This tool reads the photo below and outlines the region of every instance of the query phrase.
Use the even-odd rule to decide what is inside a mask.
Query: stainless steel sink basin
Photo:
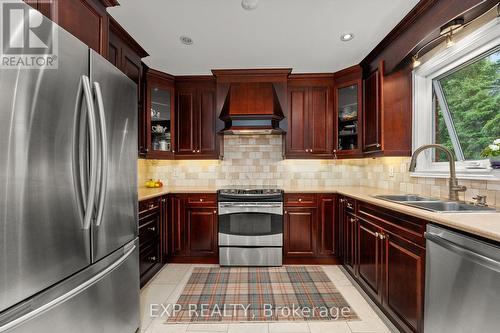
[[[409,202],[430,201],[439,201],[438,199],[434,199],[411,194],[407,194],[409,195],[376,195],[375,197],[380,199],[392,201],[397,202]]]
[[[493,212],[497,211],[493,208],[473,205],[465,203],[455,202],[436,201],[432,202],[426,201],[428,202],[407,202],[407,205],[428,210],[438,212],[448,212],[452,213],[455,212],[459,213],[466,212]]]
[[[443,213],[468,213],[495,212],[496,208],[478,206],[471,204],[451,201],[447,201],[419,196],[417,195],[407,194],[409,195],[377,195],[373,197],[417,208],[423,209],[434,212]]]

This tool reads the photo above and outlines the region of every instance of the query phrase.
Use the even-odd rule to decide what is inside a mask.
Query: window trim
[[[423,145],[434,142],[434,109],[432,96],[433,90],[433,80],[461,66],[500,45],[500,17],[497,17],[471,33],[451,47],[439,52],[412,72],[413,90],[413,124],[412,151]],[[474,161],[456,161],[457,177],[465,179],[500,180],[500,171],[491,169],[489,159]],[[449,162],[434,162],[432,158],[432,150],[426,150],[419,156],[416,170],[410,176],[423,177],[443,178],[449,176]],[[483,169],[469,169],[474,164],[485,168]]]

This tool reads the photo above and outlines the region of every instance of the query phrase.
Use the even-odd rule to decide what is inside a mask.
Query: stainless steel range
[[[225,189],[218,191],[219,225],[219,261],[221,266],[282,266],[283,231],[283,191],[278,189]]]

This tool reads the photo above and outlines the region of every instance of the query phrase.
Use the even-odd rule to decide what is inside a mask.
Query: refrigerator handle
[[[100,186],[98,198],[97,212],[96,223],[96,227],[101,225],[104,209],[104,205],[106,197],[107,187],[108,165],[109,167],[108,154],[108,145],[106,125],[104,106],[102,93],[100,85],[97,81],[93,83],[96,95],[101,141],[101,148],[100,152],[101,164]]]
[[[85,99],[87,107],[87,111],[89,138],[90,143],[89,156],[91,162],[89,165],[89,185],[85,207],[85,211],[83,223],[83,228],[88,229],[90,228],[93,212],[93,208],[95,203],[95,199],[97,183],[97,141],[96,124],[95,113],[91,89],[90,81],[87,75],[82,75],[83,90],[85,95]]]

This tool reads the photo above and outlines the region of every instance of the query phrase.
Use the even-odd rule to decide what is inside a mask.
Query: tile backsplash
[[[235,135],[224,137],[224,160],[181,161],[149,160],[139,159],[138,164],[138,180],[140,185],[150,178],[161,178],[168,187],[211,187],[218,188],[239,185],[275,186],[286,189],[295,188],[311,189],[320,187],[349,186],[368,186],[408,193],[417,193],[423,195],[446,198],[448,194],[448,179],[420,178],[410,177],[408,171],[409,157],[393,157],[344,160],[283,160],[282,155],[282,137],[278,135]],[[468,186],[465,199],[469,201],[477,194],[487,195],[487,200],[490,205],[500,206],[500,182],[460,180],[460,184]]]

